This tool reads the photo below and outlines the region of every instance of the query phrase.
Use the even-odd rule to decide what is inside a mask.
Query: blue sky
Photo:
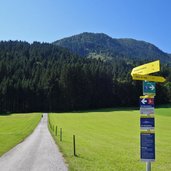
[[[114,38],[133,38],[139,40],[143,40],[154,44],[162,50],[171,53],[171,0],[0,0],[0,40],[22,40],[30,42],[36,41],[45,42],[52,42],[59,39],[84,32],[105,33]]]

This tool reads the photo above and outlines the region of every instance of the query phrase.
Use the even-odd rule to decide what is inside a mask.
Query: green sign
[[[143,94],[146,95],[154,95],[155,97],[156,91],[156,86],[155,88],[156,83],[155,82],[143,81]]]

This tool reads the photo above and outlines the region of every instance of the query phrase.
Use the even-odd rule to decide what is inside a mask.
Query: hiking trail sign
[[[131,75],[137,74],[138,75],[145,75],[160,71],[160,63],[158,59],[157,61],[151,62],[134,68],[133,69],[131,73]]]
[[[140,135],[141,139],[141,160],[146,162],[150,162],[151,160],[151,162],[155,161],[155,133],[151,131],[142,131]]]
[[[156,94],[156,83],[155,82],[143,81],[143,95],[151,95],[155,96]]]
[[[133,80],[140,80],[144,81],[144,80],[148,81],[157,82],[165,82],[166,81],[164,77],[158,76],[147,75],[143,75],[133,74],[132,76]]]
[[[154,95],[153,97],[151,96],[140,96],[140,108],[153,108],[154,106]]]
[[[140,119],[140,126],[141,130],[153,130],[155,126],[155,123],[154,116],[141,116]]]
[[[165,80],[165,78],[160,76],[157,76],[147,75],[153,73],[160,71],[160,62],[158,59],[157,61],[151,62],[134,68],[133,69],[131,73],[131,77],[132,75],[133,80],[144,80],[156,82],[164,82]]]
[[[133,68],[131,75],[133,80],[142,80],[143,82],[143,95],[145,96],[140,96],[140,101],[139,99],[140,107],[140,131],[141,129],[140,136],[140,155],[141,161],[147,162],[146,163],[146,171],[151,171],[151,162],[155,161],[155,125],[154,104],[154,97],[156,94],[156,83],[154,82],[162,82],[166,81],[164,77],[158,76],[149,75],[149,74],[154,73],[160,71],[160,61],[158,60],[153,62],[152,62]]]

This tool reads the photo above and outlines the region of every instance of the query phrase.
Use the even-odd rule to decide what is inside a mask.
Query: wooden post
[[[75,135],[73,135],[73,148],[74,156],[76,156],[76,146],[75,139]]]
[[[55,135],[57,136],[57,127],[56,125]]]
[[[62,141],[62,128],[60,128],[60,141]]]

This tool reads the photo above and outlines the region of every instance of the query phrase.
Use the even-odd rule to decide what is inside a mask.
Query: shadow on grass
[[[15,115],[26,114],[33,114],[30,112],[16,112],[18,113],[14,112],[6,112],[8,113],[3,112],[5,113],[0,113],[0,116],[9,116],[15,114]],[[43,112],[36,112],[39,113],[45,113]],[[35,113],[34,111],[33,113]],[[46,113],[47,113],[47,112],[46,111]]]
[[[3,112],[5,113],[0,113],[0,116],[8,116],[12,114],[13,113],[7,112],[8,113]]]
[[[155,108],[171,108],[171,103],[167,104],[159,105]]]
[[[80,154],[76,154],[76,156],[72,155],[70,156],[73,158],[82,159],[83,160],[90,161],[94,161],[94,160],[84,156]]]
[[[119,108],[108,108],[96,109],[82,110],[67,111],[65,112],[57,112],[58,114],[62,114],[75,113],[73,114],[79,113],[77,114],[82,113],[89,113],[100,112],[98,113],[103,112],[108,112],[123,111],[128,111],[139,110],[139,108],[137,107],[123,107]],[[56,113],[55,111],[54,113]]]

